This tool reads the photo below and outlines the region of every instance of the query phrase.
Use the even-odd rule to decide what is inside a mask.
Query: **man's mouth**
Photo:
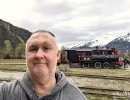
[[[33,63],[36,64],[47,64],[47,62],[45,61],[40,61],[34,60]]]
[[[48,64],[44,62],[39,62],[41,63],[33,63],[36,64]]]

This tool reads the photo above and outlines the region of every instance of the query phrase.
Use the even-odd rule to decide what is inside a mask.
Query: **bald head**
[[[26,48],[27,46],[30,42],[31,41],[37,40],[41,40],[45,42],[43,43],[47,43],[53,45],[57,50],[58,48],[58,47],[55,37],[55,35],[48,31],[44,30],[40,30],[33,32],[29,39],[28,39],[26,43]]]
[[[33,34],[38,33],[45,33],[49,34],[54,37],[55,37],[55,35],[49,31],[45,30],[39,30],[34,32],[33,33]]]

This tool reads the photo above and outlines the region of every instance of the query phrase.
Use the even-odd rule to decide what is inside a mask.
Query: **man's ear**
[[[26,51],[25,53],[25,59],[26,57]]]
[[[58,50],[57,55],[57,60],[59,60],[61,55],[61,50]]]

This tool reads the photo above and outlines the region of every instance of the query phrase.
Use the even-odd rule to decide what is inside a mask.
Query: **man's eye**
[[[46,50],[50,50],[50,48],[49,47],[45,47],[42,49]]]
[[[49,49],[51,49],[47,47],[43,49],[47,50]]]
[[[32,48],[28,51],[36,51],[38,49],[34,48]]]

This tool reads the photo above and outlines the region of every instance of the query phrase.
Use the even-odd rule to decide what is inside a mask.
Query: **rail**
[[[97,95],[111,96],[114,98],[129,98],[130,100],[130,91],[117,90],[111,89],[103,89],[99,88],[87,87],[79,87],[82,92],[86,94]],[[14,79],[1,79],[0,77],[0,83],[3,81],[11,82],[10,81]]]
[[[121,77],[109,76],[95,75],[89,75],[75,74],[67,74],[66,72],[66,76],[73,76],[80,77],[93,78],[104,79],[115,80],[119,80],[130,81],[130,78],[128,77]]]
[[[130,100],[130,91],[117,90],[109,89],[93,88],[94,87],[79,87],[83,93],[97,95],[103,95],[112,96],[116,98],[129,98]]]

